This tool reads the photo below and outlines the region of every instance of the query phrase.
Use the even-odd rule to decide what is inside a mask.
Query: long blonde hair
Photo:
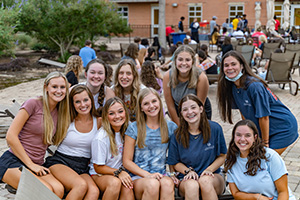
[[[57,145],[65,138],[70,122],[69,101],[69,85],[67,80],[65,76],[60,72],[55,71],[57,72],[53,72],[49,73],[44,82],[43,93],[42,101],[43,103],[43,117],[44,133],[43,140],[44,144],[52,144]],[[48,93],[46,89],[51,79],[56,78],[58,78],[61,77],[64,79],[66,88],[66,95],[64,99],[57,104],[58,113],[57,126],[55,135],[53,137],[54,123],[51,114],[49,106],[49,100]]]
[[[76,55],[72,55],[67,61],[65,72],[67,73],[71,71],[73,71],[78,80],[79,80],[79,76],[83,68],[83,62],[80,56]]]
[[[179,84],[178,75],[179,73],[176,65],[177,65],[176,61],[179,54],[183,52],[186,52],[190,54],[192,58],[192,67],[189,74],[189,81],[188,88],[196,88],[197,86],[198,79],[201,72],[201,70],[196,66],[196,62],[195,53],[193,49],[190,46],[186,45],[180,45],[182,46],[178,47],[174,53],[174,59],[170,70],[172,71],[170,79],[169,84],[172,88],[177,88],[175,87]]]
[[[147,118],[146,114],[142,111],[141,106],[142,102],[145,97],[151,93],[155,95],[158,99],[160,103],[160,110],[158,115],[161,137],[161,143],[167,143],[169,140],[168,132],[168,128],[166,120],[164,118],[163,107],[162,102],[156,90],[152,88],[145,88],[140,91],[138,98],[137,114],[137,118],[138,120],[136,121],[137,125],[137,129],[138,131],[136,143],[137,144],[139,148],[143,148],[147,145],[145,145],[146,131],[146,122]]]
[[[140,85],[141,85],[140,81],[139,74],[134,63],[131,59],[125,59],[120,61],[117,67],[114,78],[114,89],[115,95],[124,100],[124,89],[120,84],[118,80],[119,72],[120,70],[123,66],[128,64],[130,66],[132,73],[133,77],[132,88],[130,92],[131,95],[130,100],[130,108],[129,106],[130,114],[130,119],[131,121],[135,121],[135,118],[133,117],[137,103],[137,100],[140,89]]]
[[[110,144],[110,148],[111,154],[115,156],[118,155],[118,151],[115,139],[115,132],[110,123],[108,119],[108,112],[111,107],[112,106],[116,103],[120,103],[124,109],[126,117],[125,121],[120,130],[120,134],[123,141],[124,141],[125,132],[127,129],[129,122],[129,114],[125,104],[124,103],[119,97],[114,97],[109,99],[108,99],[105,104],[102,111],[102,126],[103,128],[106,132],[109,138]]]

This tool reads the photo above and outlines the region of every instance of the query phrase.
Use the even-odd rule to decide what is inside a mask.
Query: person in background
[[[239,28],[242,32],[243,30],[244,24],[241,16],[238,16],[238,20],[239,20],[237,27],[237,30]]]
[[[206,54],[203,50],[199,49],[197,53],[198,53],[199,62],[199,66],[202,70],[206,72],[206,74],[218,74],[218,68],[215,61],[212,59],[206,56]]]
[[[221,56],[225,55],[226,53],[234,49],[233,48],[233,47],[231,43],[231,38],[227,36],[226,36],[222,45],[221,48],[222,49]]]
[[[229,182],[229,186],[234,199],[278,200],[282,199],[297,200],[288,186],[288,173],[283,159],[273,150],[264,146],[260,139],[258,130],[255,124],[249,120],[241,120],[233,128],[231,140],[229,144],[226,161],[225,162],[225,170],[227,173],[227,182]]]
[[[96,58],[97,58],[95,50],[91,48],[92,46],[92,42],[90,40],[86,40],[85,43],[85,48],[84,46],[81,50],[80,48],[79,56],[81,57],[81,60],[82,58],[84,69],[88,63],[92,60]]]
[[[183,22],[185,19],[186,18],[182,16],[180,19],[178,26],[179,32],[184,32],[184,29]]]
[[[167,26],[166,29],[166,40],[168,43],[169,47],[171,47],[171,43],[170,36],[171,33],[175,32],[174,27],[172,24],[171,26]]]
[[[149,46],[149,42],[147,38],[143,38],[141,41],[141,45],[142,45],[146,48],[150,47]]]
[[[74,85],[78,84],[79,76],[82,71],[83,67],[83,63],[81,57],[77,55],[72,55],[74,56],[69,57],[68,62],[67,60],[66,68],[65,70],[67,79],[69,83],[69,87],[73,86]]]
[[[62,198],[64,194],[64,186],[51,174],[49,169],[43,166],[45,153],[48,146],[52,144],[57,145],[63,140],[67,132],[68,127],[70,123],[69,102],[69,85],[65,76],[59,72],[50,72],[44,80],[43,91],[43,96],[27,100],[21,107],[9,128],[6,135],[6,140],[10,149],[4,152],[0,159],[0,180],[17,189],[20,180],[21,174],[19,167],[24,166],[31,170],[40,181],[50,190],[60,198]]]
[[[150,61],[145,61],[142,66],[141,74],[140,75],[141,81],[146,87],[150,87],[153,88],[160,94],[162,93],[163,83],[163,77],[158,66],[157,66],[153,63]]]
[[[233,19],[232,23],[233,27],[233,31],[237,31],[236,30],[238,26],[239,20],[239,15],[235,15],[237,16]]]
[[[217,25],[216,21],[217,17],[215,16],[213,16],[211,21],[210,22],[210,34],[212,35],[214,30]]]
[[[212,37],[212,43],[213,45],[217,44],[218,38],[220,35],[218,26],[215,26],[215,27],[211,35]]]
[[[136,43],[138,45],[139,49],[140,50],[147,47],[145,47],[145,46],[141,44],[141,38],[139,37],[135,37],[134,39],[134,43]]]
[[[275,25],[275,31],[279,32],[278,31],[278,30],[280,27],[280,21],[278,20],[276,15],[274,15]]]
[[[130,43],[126,51],[125,50],[125,55],[120,59],[122,60],[127,59],[131,59],[134,63],[135,64],[137,69],[140,70],[141,67],[140,63],[138,59],[139,51],[137,44],[133,43]]]
[[[193,22],[192,22],[190,26],[191,32],[191,39],[197,42],[198,44],[199,42],[199,28],[200,26],[197,20],[197,18],[195,18]]]
[[[246,14],[243,14],[242,20],[243,24],[242,30],[244,31],[248,30],[248,20],[246,18]]]

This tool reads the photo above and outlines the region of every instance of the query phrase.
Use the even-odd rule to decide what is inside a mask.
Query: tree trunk
[[[166,49],[167,45],[166,44],[166,36],[165,27],[166,29],[165,20],[165,0],[159,0],[159,38],[160,46]]]

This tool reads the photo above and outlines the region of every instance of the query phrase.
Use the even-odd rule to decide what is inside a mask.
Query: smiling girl
[[[273,93],[264,81],[252,72],[252,70],[248,65],[243,56],[239,52],[231,51],[226,53],[223,57],[221,64],[220,76],[218,86],[218,90],[217,95],[221,118],[225,121],[232,123],[232,109],[239,109],[243,119],[249,119],[255,123],[259,130],[260,136],[265,146],[273,149],[280,154],[298,138],[298,127],[296,118],[286,106]]]
[[[166,154],[168,146],[169,138],[177,127],[175,123],[164,119],[162,103],[157,92],[152,88],[146,88],[140,91],[138,99],[137,117],[138,121],[132,123],[128,126],[125,137],[123,160],[124,167],[131,172],[136,200],[137,199],[174,199],[174,185],[173,180],[169,177],[165,176],[166,172]]]
[[[101,125],[100,118],[97,118],[92,95],[88,88],[80,83],[72,89],[70,93],[70,103],[71,123],[68,129],[67,134],[63,141],[61,142],[53,156],[47,158],[44,165],[49,168],[51,172],[64,186],[68,194],[65,199],[98,199],[99,191],[93,180],[88,173],[89,169],[88,166],[91,156],[91,142]]]
[[[182,180],[179,186],[180,195],[185,197],[186,200],[199,199],[199,190],[203,200],[217,200],[219,195],[223,193],[225,184],[220,172],[220,166],[224,163],[227,149],[222,129],[220,125],[214,122],[208,120],[205,114],[203,105],[199,98],[196,95],[190,94],[182,98],[179,104],[180,113],[179,114],[180,124],[174,135],[171,136],[169,149],[168,164],[173,165],[176,171],[180,172],[178,178]]]
[[[140,82],[139,73],[138,75],[137,69],[135,65],[131,59],[125,59],[120,61],[115,72],[114,80],[114,84],[113,88],[116,95],[117,96],[122,99],[129,110],[130,120],[130,121],[134,121],[136,120],[135,109],[137,105],[137,98],[140,90],[146,87],[142,84]]]
[[[91,146],[92,152],[91,166],[90,173],[103,194],[102,199],[122,199],[120,200],[129,199],[127,200],[134,199],[133,186],[130,175],[126,172],[122,164],[122,160],[124,137],[129,121],[129,116],[128,111],[123,101],[117,97],[113,97],[107,101],[103,109],[102,116],[102,126],[95,138],[94,138]]]
[[[21,107],[8,130],[6,138],[10,149],[3,154],[0,159],[0,180],[8,184],[17,189],[21,174],[18,168],[21,166],[25,166],[35,174],[37,178],[60,198],[62,198],[64,193],[63,185],[51,174],[48,168],[41,166],[44,162],[44,158],[47,147],[52,144],[57,145],[62,141],[66,134],[68,125],[70,124],[68,89],[68,83],[66,78],[61,72],[52,72],[45,78],[43,89],[43,96],[36,98],[27,100]]]
[[[167,103],[168,111],[171,118],[178,126],[179,124],[179,113],[178,106],[179,102],[185,95],[190,94],[194,94],[198,96],[205,106],[205,109],[208,119],[211,119],[211,107],[209,99],[207,97],[209,86],[208,80],[205,74],[196,65],[195,53],[192,48],[186,45],[182,45],[175,50],[174,57],[175,62],[173,62],[170,70],[166,72],[163,78],[163,88],[165,99]]]
[[[229,186],[234,199],[272,200],[279,200],[284,199],[295,200],[295,198],[288,186],[288,179],[287,177],[288,173],[286,169],[285,164],[281,157],[273,150],[264,146],[261,142],[257,128],[253,122],[249,120],[240,120],[234,127],[232,133],[232,138],[230,142],[227,156],[225,164],[225,171],[227,171],[227,181],[229,182]]]

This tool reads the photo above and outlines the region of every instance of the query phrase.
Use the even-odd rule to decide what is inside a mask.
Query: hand
[[[186,175],[184,176],[183,181],[191,179],[198,180],[199,177],[197,173],[193,171],[191,171]]]
[[[261,200],[271,200],[275,197],[267,197],[263,195],[260,195],[262,196],[258,199]]]
[[[205,170],[201,173],[201,177],[206,175],[214,177],[214,173],[209,170]]]
[[[49,169],[39,165],[35,164],[32,165],[27,167],[29,167],[29,168],[35,175],[40,176],[44,176],[48,174],[50,174],[50,170]]]
[[[133,189],[133,183],[131,178],[129,174],[125,171],[121,171],[121,172],[118,177],[121,181],[122,183],[126,188]]]
[[[170,177],[173,181],[175,185],[175,187],[178,187],[180,182],[180,180],[175,176],[170,176]]]
[[[159,173],[153,173],[149,175],[145,178],[154,178],[158,180],[159,180],[164,177],[163,176],[163,175]]]

